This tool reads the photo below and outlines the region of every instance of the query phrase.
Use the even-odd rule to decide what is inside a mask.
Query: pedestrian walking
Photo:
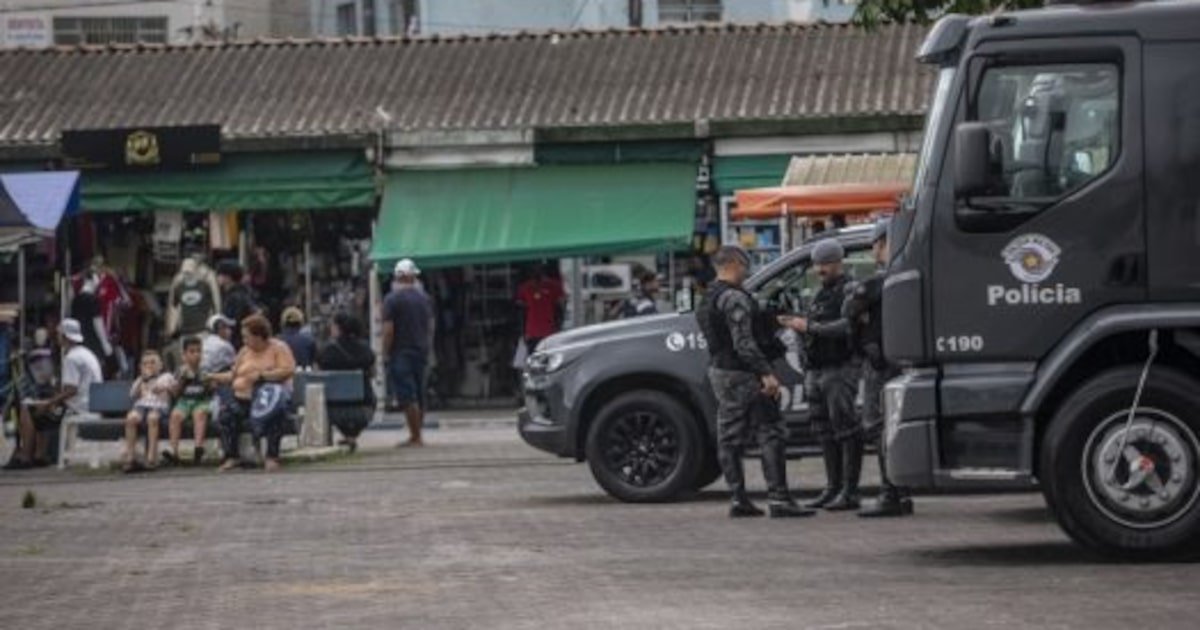
[[[880,477],[880,494],[873,503],[862,508],[857,515],[865,518],[892,517],[913,514],[913,503],[907,491],[892,484],[887,475],[885,442],[882,438],[883,430],[883,386],[898,374],[898,370],[884,356],[882,343],[883,335],[882,290],[889,258],[888,233],[890,221],[885,219],[876,223],[873,235],[873,252],[878,268],[877,273],[856,284],[846,305],[846,315],[852,325],[855,346],[862,358],[863,395],[862,422],[865,443],[876,445]]]
[[[385,300],[382,326],[384,355],[387,363],[387,373],[399,405],[404,411],[410,438],[398,446],[423,446],[422,433],[425,404],[425,375],[434,335],[434,314],[432,301],[417,283],[420,270],[411,259],[403,259],[393,268],[397,288]]]
[[[827,480],[826,489],[807,507],[822,508],[833,511],[856,510],[860,507],[859,486],[863,448],[862,429],[855,408],[859,369],[855,362],[849,339],[850,327],[843,315],[848,280],[843,269],[844,249],[838,241],[826,238],[813,246],[812,260],[821,281],[821,287],[803,317],[785,316],[780,318],[781,323],[804,335],[806,364],[805,387],[813,430],[821,441]]]
[[[560,326],[560,313],[566,298],[561,281],[548,276],[540,263],[532,267],[532,276],[518,287],[517,302],[523,313],[523,336],[528,354],[532,354],[543,339],[557,332]]]
[[[745,251],[733,246],[721,247],[714,257],[717,279],[702,300],[696,318],[708,342],[710,354],[709,379],[718,403],[718,458],[726,481],[732,493],[729,515],[734,518],[762,516],[764,512],[752,503],[747,493],[743,467],[744,450],[751,433],[755,434],[762,452],[761,463],[768,487],[769,512],[771,517],[800,517],[813,515],[814,511],[799,506],[791,496],[786,479],[786,425],[777,404],[780,384],[771,367],[768,345],[774,331],[766,330],[768,323],[762,318],[756,301],[742,286],[750,267],[750,260]]]

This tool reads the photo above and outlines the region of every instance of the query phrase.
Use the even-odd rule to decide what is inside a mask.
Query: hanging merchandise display
[[[162,211],[155,214],[155,225],[152,245],[155,259],[159,262],[167,264],[179,264],[184,220],[182,211]]]

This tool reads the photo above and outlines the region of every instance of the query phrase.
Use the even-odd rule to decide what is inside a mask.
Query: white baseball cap
[[[394,269],[394,275],[401,276],[417,276],[421,274],[420,270],[417,266],[411,259],[406,258],[400,260],[396,265]]]
[[[68,318],[62,320],[59,328],[60,332],[65,338],[74,343],[83,343],[84,339],[82,334],[82,330],[79,320]]]
[[[223,325],[232,327],[235,323],[235,321],[218,313],[209,317],[206,323],[207,330],[214,333],[218,331],[219,327]]]

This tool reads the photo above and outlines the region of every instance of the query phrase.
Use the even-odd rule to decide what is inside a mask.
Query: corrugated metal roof
[[[781,185],[786,186],[805,186],[839,184],[867,184],[909,182],[913,179],[918,155],[911,153],[897,154],[865,154],[810,156],[797,156],[792,158]]]
[[[921,115],[930,89],[931,73],[912,60],[927,28],[913,25],[885,26],[869,33],[846,25],[775,25],[771,26],[731,26],[445,38],[273,41],[191,46],[124,46],[0,52],[0,146],[54,144],[61,129],[220,123],[226,138],[320,137],[374,132],[383,126],[376,110],[388,112],[393,130],[570,128],[691,122]]]

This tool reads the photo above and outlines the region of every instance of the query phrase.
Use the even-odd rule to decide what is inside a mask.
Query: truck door
[[[1196,261],[1200,250],[1200,42],[1149,43],[1145,48],[1146,169],[1147,201],[1150,214],[1147,222],[1150,300],[1158,301],[1200,301],[1200,264]]]
[[[1084,315],[1110,303],[1143,301],[1146,289],[1142,170],[1140,46],[1135,38],[1100,38],[1014,41],[980,45],[965,62],[955,124],[941,175],[933,220],[932,339],[934,356],[943,361],[1034,361],[1043,356]],[[966,195],[954,180],[965,179],[955,165],[978,157],[985,188]],[[964,148],[964,128],[985,129],[977,153]]]

